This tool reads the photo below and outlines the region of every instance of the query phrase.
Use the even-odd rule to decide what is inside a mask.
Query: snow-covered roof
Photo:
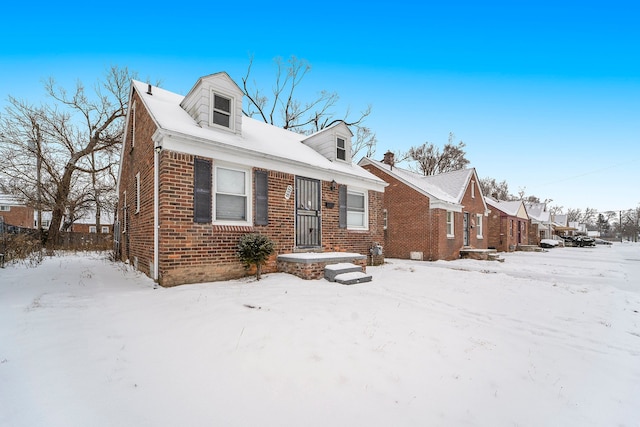
[[[164,148],[172,149],[171,141],[181,141],[180,149],[187,152],[208,155],[215,158],[217,154],[224,152],[236,161],[258,167],[265,167],[285,172],[296,173],[304,172],[306,176],[321,179],[334,179],[340,183],[351,183],[357,182],[362,186],[379,191],[383,191],[386,183],[361,167],[351,163],[331,161],[310,147],[301,142],[309,136],[286,130],[246,116],[242,116],[242,134],[227,132],[200,126],[180,105],[185,97],[161,88],[153,87],[151,95],[147,93],[148,84],[133,80],[133,85],[158,127]]]
[[[490,206],[501,211],[510,216],[528,218],[527,212],[522,201],[520,200],[510,201],[498,200],[492,197],[485,197],[486,204]]]
[[[18,201],[17,198],[12,195],[8,194],[0,194],[0,205],[7,206],[24,206],[24,204]]]
[[[536,222],[547,224],[551,223],[551,216],[550,212],[546,210],[546,203],[525,202],[525,206],[528,214],[531,219]]]
[[[382,170],[407,184],[430,198],[432,206],[435,201],[440,201],[446,204],[457,205],[461,205],[464,193],[471,179],[475,174],[475,168],[462,169],[455,171],[434,175],[425,176],[412,171],[396,167],[393,167],[383,162],[364,157],[358,164],[363,165],[370,164]]]

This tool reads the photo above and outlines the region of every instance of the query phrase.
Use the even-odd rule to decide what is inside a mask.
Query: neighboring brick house
[[[34,209],[19,202],[13,197],[10,195],[4,194],[0,194],[0,216],[4,224],[24,228],[28,228],[32,229],[35,228],[34,219]]]
[[[136,81],[132,82],[118,182],[119,199],[114,237],[121,259],[126,260],[164,286],[238,278],[247,274],[237,255],[237,244],[241,236],[248,233],[261,233],[274,240],[277,254],[306,251],[325,252],[351,252],[367,255],[373,244],[383,241],[382,204],[386,183],[352,162],[351,143],[352,133],[342,120],[312,135],[301,135],[242,115],[243,92],[226,73],[222,72],[200,78],[186,97]],[[277,271],[275,255],[265,267],[264,272]]]
[[[529,238],[530,220],[523,202],[519,200],[515,201],[501,201],[491,197],[485,197],[486,202],[490,210],[488,218],[487,237],[488,235],[488,247],[503,252],[508,252],[515,251],[519,245],[529,245]]]
[[[109,234],[113,232],[113,214],[110,212],[102,212],[100,218],[100,225],[96,227],[96,216],[94,211],[93,211],[84,215],[80,218],[74,221],[74,222],[68,231],[79,233],[94,233]]]
[[[475,169],[471,168],[437,175],[426,176],[393,166],[394,162],[393,153],[387,152],[382,162],[364,158],[358,163],[363,167],[390,184],[385,190],[384,204],[385,226],[384,252],[386,257],[408,259],[439,260],[450,260],[459,258],[461,248],[487,249],[487,243],[485,233],[487,209]]]
[[[529,235],[529,243],[535,245],[539,245],[542,239],[551,239],[553,235],[553,230],[551,218],[551,214],[547,209],[546,203],[541,203],[525,202],[525,206],[530,219],[531,219]]]

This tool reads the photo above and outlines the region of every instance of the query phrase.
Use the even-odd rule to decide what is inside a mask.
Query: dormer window
[[[336,145],[336,158],[340,160],[346,161],[346,144],[345,139],[341,138],[337,138]]]
[[[211,120],[213,124],[225,127],[227,128],[231,128],[232,99],[219,94],[212,91],[212,104],[213,104]]]

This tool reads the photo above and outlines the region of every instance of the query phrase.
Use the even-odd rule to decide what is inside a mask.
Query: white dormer
[[[351,164],[352,160],[352,144],[351,140],[353,135],[348,126],[342,121],[337,121],[336,123],[309,136],[302,141],[304,144],[309,146],[322,155],[332,161]]]
[[[184,98],[180,105],[200,126],[241,134],[242,130],[242,106],[243,92],[226,72],[219,72],[199,79],[194,86]]]

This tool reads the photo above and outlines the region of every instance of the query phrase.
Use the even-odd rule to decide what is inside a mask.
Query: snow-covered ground
[[[640,425],[640,245],[619,243],[609,247],[552,249],[543,253],[524,252],[505,254],[505,263],[482,261],[423,262],[389,259],[384,266],[368,268],[374,281],[349,287],[320,280],[307,282],[285,274],[268,274],[258,283],[253,279],[156,289],[150,279],[98,254],[70,254],[48,258],[38,267],[8,266],[0,271],[0,426],[636,426]]]

